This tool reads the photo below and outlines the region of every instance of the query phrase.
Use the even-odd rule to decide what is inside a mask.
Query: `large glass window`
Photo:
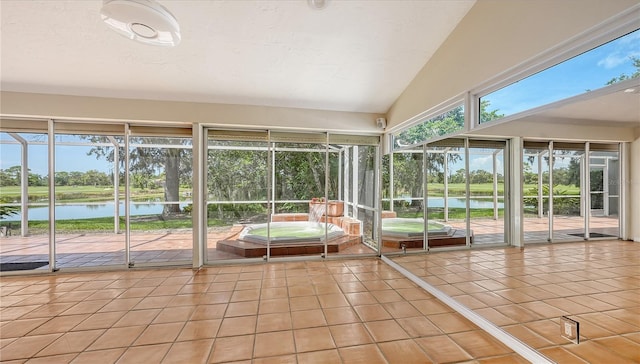
[[[191,138],[172,136],[131,136],[129,140],[129,189],[130,197],[129,212],[130,240],[130,259],[132,264],[139,265],[150,263],[191,263],[193,242],[192,237],[192,218],[190,212],[192,189],[192,150]]]
[[[525,141],[524,146],[523,174],[524,180],[523,189],[524,193],[523,202],[525,215],[524,222],[524,235],[526,243],[543,242],[556,242],[603,238],[614,238],[619,236],[619,184],[620,174],[617,145],[613,144],[580,143],[546,142]]]
[[[116,206],[115,178],[117,165],[113,163],[118,144],[123,142],[123,137],[81,134],[55,134],[55,223],[56,267],[61,269],[93,266],[116,265],[124,265],[126,261],[125,248],[125,235],[117,234],[119,222],[117,218],[120,206]]]
[[[640,29],[612,41],[504,87],[480,98],[480,123],[488,122],[498,118],[511,115],[540,106],[598,89],[613,83],[640,76]]]
[[[426,158],[427,186],[427,195],[426,208],[428,217],[426,234],[429,248],[435,248],[445,246],[466,246],[466,236],[472,232],[467,230],[467,182],[465,143],[464,139],[446,139],[427,145]],[[473,242],[472,235],[469,242]]]
[[[504,243],[505,223],[505,172],[504,159],[506,143],[502,141],[469,140],[469,206],[470,226],[473,233],[473,244],[497,244]]]
[[[589,162],[590,207],[589,224],[588,230],[590,238],[616,238],[619,234],[619,214],[620,192],[620,168],[619,153],[615,145],[611,145],[590,143]]]
[[[464,129],[464,109],[463,105],[459,105],[448,111],[419,123],[392,136],[393,140],[393,149],[397,150],[422,143],[435,137],[451,134]]]
[[[585,200],[582,188],[583,182],[583,178],[581,178],[581,170],[583,169],[585,156],[584,143],[553,143],[552,174],[552,198],[553,224],[552,241],[573,240],[577,238],[584,238],[584,211],[585,206],[583,206]]]
[[[46,157],[48,153],[48,135],[44,133],[22,133],[0,132],[0,201],[0,271],[7,271],[30,270],[34,269],[49,270],[49,192],[48,161]],[[23,175],[23,170],[27,170],[27,176]]]
[[[242,134],[211,130],[209,134],[206,170],[206,184],[207,244],[206,261],[211,262],[219,260],[251,258],[260,259],[266,255],[267,241],[266,225],[269,220],[269,169],[270,163],[267,138],[267,132],[247,132]],[[260,230],[255,232],[256,239],[262,237],[262,241],[255,241],[243,244],[238,238],[244,227],[261,223]],[[256,244],[247,249],[242,249],[243,245]]]
[[[525,142],[522,165],[523,167],[523,196],[524,218],[523,225],[525,242],[548,242],[551,238],[549,228],[549,161],[550,161],[548,143],[538,142]]]

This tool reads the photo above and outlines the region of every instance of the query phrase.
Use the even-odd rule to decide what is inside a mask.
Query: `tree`
[[[630,56],[631,62],[632,60],[633,66],[637,69],[631,75],[623,74],[617,77],[612,78],[612,79],[607,82],[606,85],[610,85],[626,80],[635,78],[640,77],[640,57],[632,56]]]
[[[139,173],[145,176],[164,176],[164,201],[173,203],[165,204],[162,211],[164,216],[180,213],[179,197],[180,180],[190,179],[192,172],[191,150],[181,146],[191,142],[186,138],[180,138],[141,137],[137,138],[131,138],[130,143],[140,146],[132,147],[129,153],[130,173]],[[98,158],[103,158],[113,163],[115,147],[95,146],[87,154],[94,155]],[[124,166],[125,149],[119,146],[120,164]],[[94,136],[88,137],[92,142],[103,141],[104,137]],[[154,147],[154,145],[163,145],[166,147]]]

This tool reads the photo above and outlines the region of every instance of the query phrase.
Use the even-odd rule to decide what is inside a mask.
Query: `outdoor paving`
[[[125,265],[125,234],[99,233],[97,234],[56,234],[56,257],[58,268],[92,267],[100,266]],[[131,232],[131,260],[136,264],[166,264],[173,263],[192,264],[193,239],[191,230],[176,230],[168,232]],[[49,261],[49,244],[47,235],[36,235],[27,237],[11,236],[0,239],[0,263]],[[473,219],[470,225],[474,234],[473,245],[478,246],[489,244],[504,244],[504,220],[482,219]],[[210,229],[207,235],[207,258],[209,262],[239,259],[243,257],[216,249],[216,241],[234,238],[240,231],[243,225],[235,225],[228,227]],[[573,217],[564,217],[554,219],[555,234],[553,239],[559,241],[567,240],[578,241],[583,238],[570,234],[582,233],[583,219]],[[525,242],[547,242],[548,221],[546,218],[526,218],[525,223]],[[613,218],[591,217],[592,231],[609,234],[614,236],[618,234],[618,220]],[[364,244],[359,244],[334,254],[349,255],[376,254],[373,249]],[[451,221],[446,223],[458,229],[466,229],[466,221]],[[400,251],[393,248],[383,248],[382,253],[390,253]],[[47,271],[48,265],[38,269]]]

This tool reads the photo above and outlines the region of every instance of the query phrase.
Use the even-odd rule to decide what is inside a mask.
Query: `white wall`
[[[630,205],[630,215],[627,221],[631,239],[636,242],[640,242],[640,127],[636,128],[635,135],[636,139],[631,143],[629,163],[630,161],[629,186],[629,196],[627,196],[627,201]]]
[[[633,6],[639,4],[637,0],[497,0],[480,0],[475,4],[452,33],[405,90],[390,109],[387,115],[389,129],[395,127],[423,112],[475,88],[502,73],[593,27]]]
[[[382,132],[376,125],[376,119],[384,115],[377,114],[256,106],[141,100],[57,95],[10,92],[1,92],[0,97],[2,101],[0,113],[5,117],[24,117],[78,120],[125,121],[154,124],[163,123],[183,123],[189,126],[193,123],[202,123],[232,127],[284,128],[376,134]]]

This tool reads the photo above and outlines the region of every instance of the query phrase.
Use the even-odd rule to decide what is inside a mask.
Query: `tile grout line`
[[[421,287],[457,312],[504,344],[515,352],[533,363],[555,363],[548,358],[483,317],[460,303],[428,283],[422,280],[401,266],[385,256],[381,256],[381,260],[402,274],[407,278]]]

